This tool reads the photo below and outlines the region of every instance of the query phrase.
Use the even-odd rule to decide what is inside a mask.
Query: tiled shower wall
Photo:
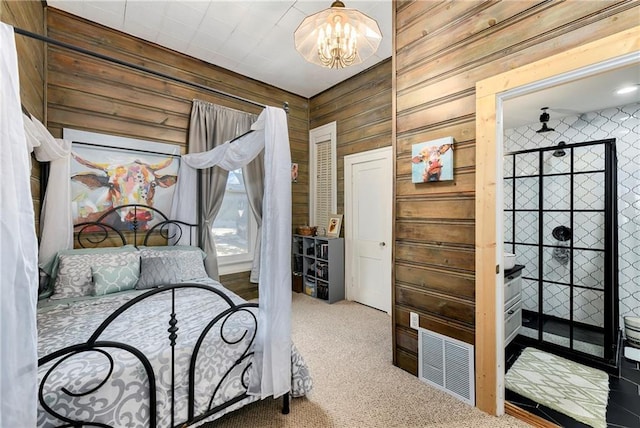
[[[548,125],[556,131],[538,134],[539,122],[504,131],[505,152],[554,146],[563,140],[568,144],[612,138],[616,138],[618,165],[618,245],[620,316],[631,315],[640,316],[640,103],[553,120],[553,111],[549,111],[552,118]],[[604,215],[597,213],[574,213],[574,245],[589,248],[604,248],[603,233]],[[574,251],[575,280],[585,285],[599,288],[604,274],[602,254],[594,251]],[[579,293],[574,296],[574,320],[603,327],[603,294],[596,291],[575,289]],[[603,209],[603,200],[598,195],[603,193],[603,181],[595,174],[577,175],[575,204],[584,204],[584,208]],[[569,302],[568,287],[545,283],[544,313],[563,318],[569,318]],[[568,176],[546,177],[542,188],[555,190],[544,193],[543,206],[564,209],[569,199],[561,189],[568,189]],[[516,213],[516,237],[524,242],[537,243],[538,213]],[[516,187],[516,208],[537,209],[538,198],[537,179],[527,178]],[[524,276],[538,278],[537,247],[516,245],[517,263],[525,265]],[[568,268],[551,258],[551,249],[545,249],[544,266],[544,279],[567,283]],[[574,167],[578,170],[604,169],[599,160],[603,146],[596,146],[577,155]],[[558,224],[569,225],[568,213],[552,213],[553,218],[544,218],[543,244],[557,245],[550,230]],[[525,281],[523,283],[523,308],[538,311],[538,281]],[[565,172],[569,166],[569,157],[555,158],[548,152],[543,152],[544,173]],[[538,153],[520,156],[515,176],[538,173]],[[512,187],[510,182],[505,181],[505,208],[510,208]],[[511,236],[511,217],[509,213],[505,217],[505,236]],[[511,159],[506,157],[504,167],[506,177],[512,170]],[[523,156],[531,156],[530,162],[523,162]]]
[[[569,175],[548,176],[551,174],[567,174],[571,172],[570,156],[554,157],[551,151],[520,154],[506,157],[504,165],[504,177],[516,176],[515,180],[505,179],[505,222],[513,227],[513,220],[515,215],[515,249],[506,245],[507,250],[515,252],[520,263],[525,265],[523,279],[524,308],[537,311],[539,268],[539,225],[541,220],[543,225],[542,244],[561,247],[557,248],[545,247],[542,255],[543,303],[543,313],[562,318],[569,318],[571,296],[574,302],[574,320],[602,327],[604,323],[602,312],[604,297],[604,180],[604,145],[574,148],[574,172],[582,173],[574,176],[574,224],[571,226],[571,180]],[[573,284],[594,289],[574,288],[569,287],[572,281],[568,254],[570,250],[552,236],[552,229],[561,225],[573,227],[574,261]],[[539,198],[540,170],[540,158],[542,158],[542,177],[543,197]],[[563,263],[553,254],[557,251],[567,254],[567,258]],[[507,228],[505,240],[510,241],[511,229]],[[579,210],[598,210],[601,212],[583,212]],[[507,210],[513,207],[517,210],[515,214]],[[540,220],[538,208],[543,210]],[[586,221],[590,227],[582,227]]]

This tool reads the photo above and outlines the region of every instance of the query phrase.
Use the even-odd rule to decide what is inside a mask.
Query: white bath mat
[[[506,374],[506,388],[545,406],[560,412],[595,428],[606,428],[606,408],[608,400],[609,386],[609,377],[605,372],[532,348],[526,348]]]

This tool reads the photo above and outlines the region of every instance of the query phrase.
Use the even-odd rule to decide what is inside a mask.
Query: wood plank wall
[[[409,326],[409,311],[418,312],[421,326],[470,343],[475,343],[474,330],[475,292],[474,241],[475,217],[475,190],[475,84],[480,80],[626,29],[638,24],[640,2],[623,0],[602,2],[519,1],[515,2],[483,1],[395,1],[396,48],[395,52],[397,87],[395,95],[397,106],[395,256],[394,363],[410,373],[417,374],[417,334]],[[446,136],[455,137],[454,164],[454,182],[412,184],[410,173],[411,145]]]
[[[344,156],[384,147],[391,146],[391,121],[392,117],[391,108],[391,60],[390,58],[311,98],[309,104],[309,121],[311,129],[336,121],[337,129],[337,203],[338,213],[344,213]],[[302,174],[308,175],[308,164]],[[308,188],[304,203],[308,203]]]
[[[188,125],[192,99],[199,99],[253,113],[259,113],[261,108],[196,88],[54,46],[48,46],[48,127],[54,136],[60,137],[64,127],[180,145],[186,151]],[[308,103],[307,99],[190,57],[49,7],[47,15],[47,22],[49,37],[102,54],[260,103],[281,107],[285,101],[289,103],[288,125],[293,161],[304,165],[308,157]],[[252,297],[256,286],[248,284],[248,275],[236,274],[229,277],[233,289],[248,297]],[[296,203],[293,224],[307,221],[308,212],[300,210]],[[294,188],[294,200],[302,200],[298,193],[306,187],[303,179],[298,188]]]
[[[46,84],[45,71],[45,52],[43,43],[20,35],[15,35],[16,47],[18,60],[20,87],[20,94],[22,103],[29,112],[41,122],[45,123],[45,88]],[[41,1],[20,2],[0,0],[0,21],[22,29],[41,34],[45,33],[45,14]],[[40,203],[40,178],[41,170],[40,165],[32,155],[31,187],[35,217],[35,225],[37,233],[39,233]]]

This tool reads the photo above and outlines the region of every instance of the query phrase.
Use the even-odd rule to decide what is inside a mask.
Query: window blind
[[[315,145],[316,149],[316,161],[315,212],[316,225],[320,227],[327,227],[332,205],[332,190],[335,184],[332,181],[332,170],[334,166],[332,164],[332,149],[331,140],[319,142]]]

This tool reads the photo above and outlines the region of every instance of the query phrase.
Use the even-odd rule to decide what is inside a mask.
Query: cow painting
[[[442,141],[438,140],[414,145],[412,149],[412,182],[416,183],[435,182],[453,179],[453,148],[452,139],[447,138]]]
[[[157,190],[174,186],[177,180],[177,175],[159,172],[172,164],[174,157],[169,157],[159,162],[149,163],[137,159],[126,163],[121,162],[101,163],[90,161],[72,152],[72,156],[79,164],[89,168],[89,171],[77,172],[71,176],[72,182],[81,183],[89,191],[80,193],[73,198],[77,214],[74,223],[96,220],[104,211],[117,206],[129,204],[141,204],[153,206]],[[120,212],[120,225],[113,225],[126,227],[136,221],[139,230],[147,230],[150,222],[153,218],[153,211],[125,209]]]

